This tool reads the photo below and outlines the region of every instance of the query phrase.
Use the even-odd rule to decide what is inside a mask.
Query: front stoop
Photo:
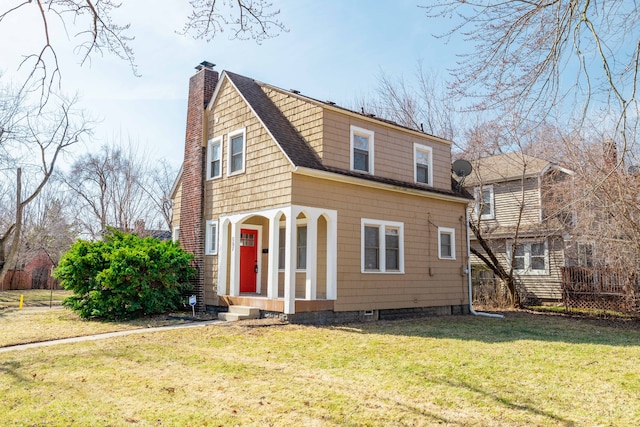
[[[244,306],[236,305],[231,305],[228,312],[218,313],[218,319],[225,321],[234,321],[252,319],[258,319],[260,316],[260,309],[255,307]]]

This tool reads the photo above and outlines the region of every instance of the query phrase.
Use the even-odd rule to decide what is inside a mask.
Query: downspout
[[[504,315],[491,313],[481,312],[476,311],[473,307],[472,300],[472,288],[471,267],[470,254],[471,256],[470,247],[470,230],[469,223],[468,212],[465,212],[466,225],[467,245],[467,271],[468,285],[469,303],[469,307],[470,313],[477,316],[481,316],[497,318],[504,318]]]

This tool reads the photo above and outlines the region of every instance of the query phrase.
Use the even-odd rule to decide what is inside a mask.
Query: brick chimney
[[[204,61],[196,67],[197,73],[190,78],[188,99],[185,144],[182,178],[182,190],[179,239],[184,249],[194,255],[193,266],[199,271],[194,281],[194,293],[197,298],[196,310],[205,311],[204,296],[204,226],[203,215],[205,159],[204,111],[211,98],[219,77],[218,72],[213,70],[214,64]]]

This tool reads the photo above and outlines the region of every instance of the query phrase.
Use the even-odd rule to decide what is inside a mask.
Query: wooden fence
[[[566,307],[607,310],[638,314],[640,307],[640,276],[638,272],[618,269],[574,266],[575,267],[562,267],[562,299]]]

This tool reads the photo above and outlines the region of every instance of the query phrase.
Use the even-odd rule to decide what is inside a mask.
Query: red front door
[[[240,292],[249,293],[255,293],[258,267],[257,241],[258,231],[249,229],[240,229]]]

